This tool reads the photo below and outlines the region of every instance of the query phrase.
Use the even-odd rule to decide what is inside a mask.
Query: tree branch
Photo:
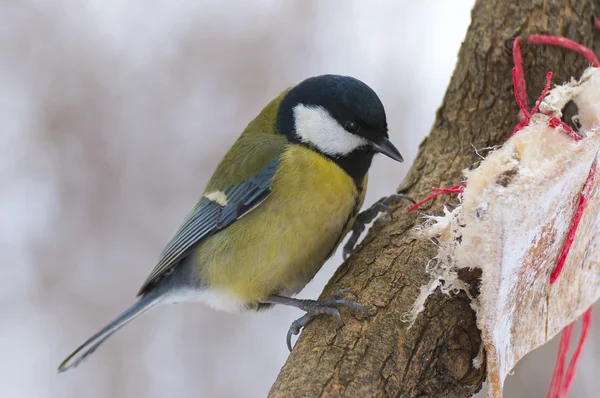
[[[333,320],[322,316],[307,327],[271,389],[269,397],[328,396],[358,397],[373,396],[430,397],[469,397],[481,388],[485,371],[474,367],[471,361],[479,354],[481,339],[475,321],[475,315],[465,294],[449,297],[438,292],[429,298],[425,310],[410,329],[401,319],[410,309],[422,286],[430,282],[424,268],[437,252],[433,243],[416,240],[409,231],[423,220],[403,207],[395,210],[393,221],[379,220],[371,230],[359,250],[339,268],[323,292],[322,297],[329,297],[337,288],[350,288],[358,294],[359,301],[368,306],[371,316],[369,320],[358,320],[345,312],[345,326],[337,331]],[[431,187],[453,186],[461,181],[463,169],[474,166],[479,159],[474,150],[502,144],[517,122],[518,109],[513,98],[511,43],[515,36],[534,33],[565,36],[591,47],[594,39],[592,0],[536,0],[515,2],[511,0],[478,0],[472,12],[472,22],[460,51],[457,65],[429,136],[421,144],[417,158],[398,191],[420,199],[429,194]],[[531,106],[543,88],[547,71],[554,71],[554,82],[560,83],[580,74],[588,64],[582,57],[559,48],[523,45],[523,52]],[[439,213],[443,199],[455,205],[456,201],[446,194],[420,210],[425,213]],[[476,291],[478,271],[461,275]]]

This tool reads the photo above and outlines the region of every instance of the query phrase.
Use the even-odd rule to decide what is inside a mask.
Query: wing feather
[[[139,291],[138,295],[144,294],[153,283],[172,268],[194,246],[210,235],[226,228],[240,218],[260,205],[270,194],[271,182],[279,162],[279,156],[276,156],[265,168],[258,173],[238,183],[225,188],[223,192],[227,200],[226,204],[222,205],[210,199],[203,197],[187,216],[163,251],[157,264],[149,275]]]

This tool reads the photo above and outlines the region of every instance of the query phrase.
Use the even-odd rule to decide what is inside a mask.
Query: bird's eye
[[[355,133],[359,131],[360,129],[360,125],[357,123],[353,121],[347,121],[344,126],[346,130],[352,133]]]

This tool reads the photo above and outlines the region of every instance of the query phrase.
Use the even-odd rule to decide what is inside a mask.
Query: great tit
[[[352,229],[365,197],[368,171],[375,153],[382,153],[399,162],[403,161],[401,154],[390,141],[384,108],[376,93],[364,83],[352,77],[336,75],[311,77],[286,90],[264,108],[248,125],[219,163],[200,200],[186,217],[162,253],[158,262],[138,292],[138,301],[79,347],[59,365],[60,372],[76,366],[115,332],[139,315],[160,304],[201,301],[217,309],[231,311],[257,310],[277,304],[293,306],[307,313],[293,323],[288,333],[288,345],[291,349],[290,338],[318,314],[332,315],[341,321],[338,307],[365,310],[360,304],[341,298],[347,291],[339,291],[329,300],[303,300],[290,297],[301,291],[334,252],[346,234]]]

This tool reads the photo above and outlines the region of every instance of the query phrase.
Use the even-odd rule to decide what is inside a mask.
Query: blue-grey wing
[[[244,215],[258,206],[268,197],[271,187],[271,182],[279,162],[279,155],[257,174],[237,184],[228,187],[211,198],[203,197],[187,216],[163,251],[158,263],[151,272],[139,291],[138,295],[145,293],[148,287],[152,284],[182,259],[192,247],[211,235],[226,228]]]

